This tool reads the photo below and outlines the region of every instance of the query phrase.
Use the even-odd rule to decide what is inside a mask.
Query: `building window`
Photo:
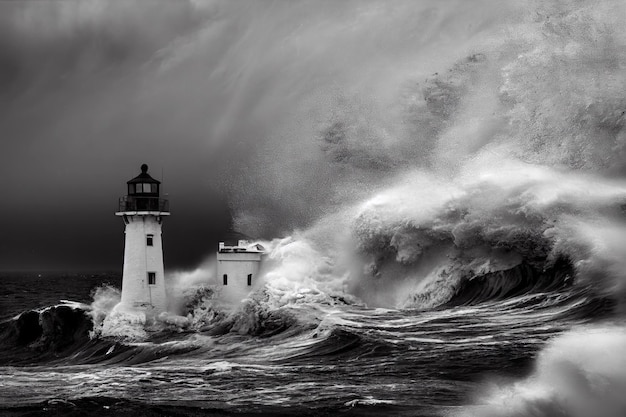
[[[148,281],[149,285],[155,285],[156,283],[156,273],[154,272],[148,272]]]
[[[247,285],[250,286],[252,285],[252,274],[248,274],[247,279]]]
[[[227,285],[228,279],[228,278],[227,274],[223,274],[223,285]]]
[[[147,235],[147,246],[153,246],[153,235]]]

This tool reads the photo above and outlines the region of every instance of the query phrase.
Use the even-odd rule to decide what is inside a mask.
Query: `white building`
[[[226,246],[223,241],[219,243],[217,255],[217,284],[221,289],[221,298],[236,302],[246,297],[253,288],[258,278],[264,248],[258,244],[252,245],[244,240],[239,240],[238,246]]]
[[[127,182],[128,188],[127,196],[120,198],[119,211],[114,214],[123,218],[125,225],[125,242],[121,301],[115,309],[116,311],[131,312],[143,312],[148,316],[155,316],[167,309],[167,301],[163,261],[162,236],[161,226],[163,218],[170,215],[168,207],[168,201],[160,198],[160,181],[153,179],[147,172],[148,166],[144,163],[141,167],[141,174]]]

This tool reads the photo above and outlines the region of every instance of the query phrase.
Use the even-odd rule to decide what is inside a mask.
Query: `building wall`
[[[157,314],[166,310],[167,300],[165,288],[161,231],[161,224],[157,221],[157,217],[153,215],[126,216],[127,222],[125,232],[125,241],[121,307],[126,310],[144,310],[150,314]],[[150,285],[148,281],[148,272],[155,272],[155,285]],[[147,246],[147,238],[149,234],[153,235],[153,246]]]
[[[261,253],[247,252],[231,252],[225,253],[217,252],[217,276],[216,278],[218,287],[221,288],[221,298],[231,301],[237,302],[246,297],[255,286],[255,284],[258,280],[258,275],[260,267]],[[228,276],[227,285],[223,285],[223,277],[224,273]],[[248,275],[252,273],[252,285],[248,286]]]

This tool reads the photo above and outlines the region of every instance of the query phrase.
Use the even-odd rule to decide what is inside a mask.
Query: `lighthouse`
[[[127,195],[119,199],[119,210],[114,214],[123,218],[125,226],[125,242],[121,300],[114,310],[122,312],[143,312],[147,316],[155,316],[166,310],[167,302],[164,275],[162,240],[162,222],[165,216],[170,216],[167,200],[160,198],[160,181],[153,178],[148,174],[148,166],[143,164],[139,175],[127,182]]]

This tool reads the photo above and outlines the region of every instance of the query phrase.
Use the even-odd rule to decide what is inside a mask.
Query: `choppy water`
[[[446,415],[460,413],[489,381],[524,377],[532,371],[533,360],[549,339],[570,328],[607,317],[615,305],[590,291],[565,287],[555,291],[520,294],[501,301],[487,301],[471,305],[450,306],[432,311],[373,309],[349,305],[317,305],[305,303],[275,310],[270,317],[250,306],[247,329],[219,329],[220,322],[200,330],[160,329],[141,342],[123,342],[110,338],[88,338],[89,307],[78,308],[75,304],[38,309],[37,318],[50,314],[54,323],[30,340],[18,339],[38,326],[38,321],[26,323],[12,317],[2,323],[2,375],[0,401],[7,415],[44,415],[51,410],[82,412],[91,415],[125,412],[155,416],[158,412],[197,415],[216,412],[226,414],[287,414],[326,415],[341,412],[350,415]],[[5,302],[21,292],[27,295],[20,301],[10,303],[13,310],[27,309],[28,303],[36,304],[38,291],[31,285],[42,278],[17,275],[3,278]],[[49,288],[65,289],[78,283],[95,284],[105,276],[48,275],[44,277]],[[78,301],[87,301],[76,292],[65,295]]]

